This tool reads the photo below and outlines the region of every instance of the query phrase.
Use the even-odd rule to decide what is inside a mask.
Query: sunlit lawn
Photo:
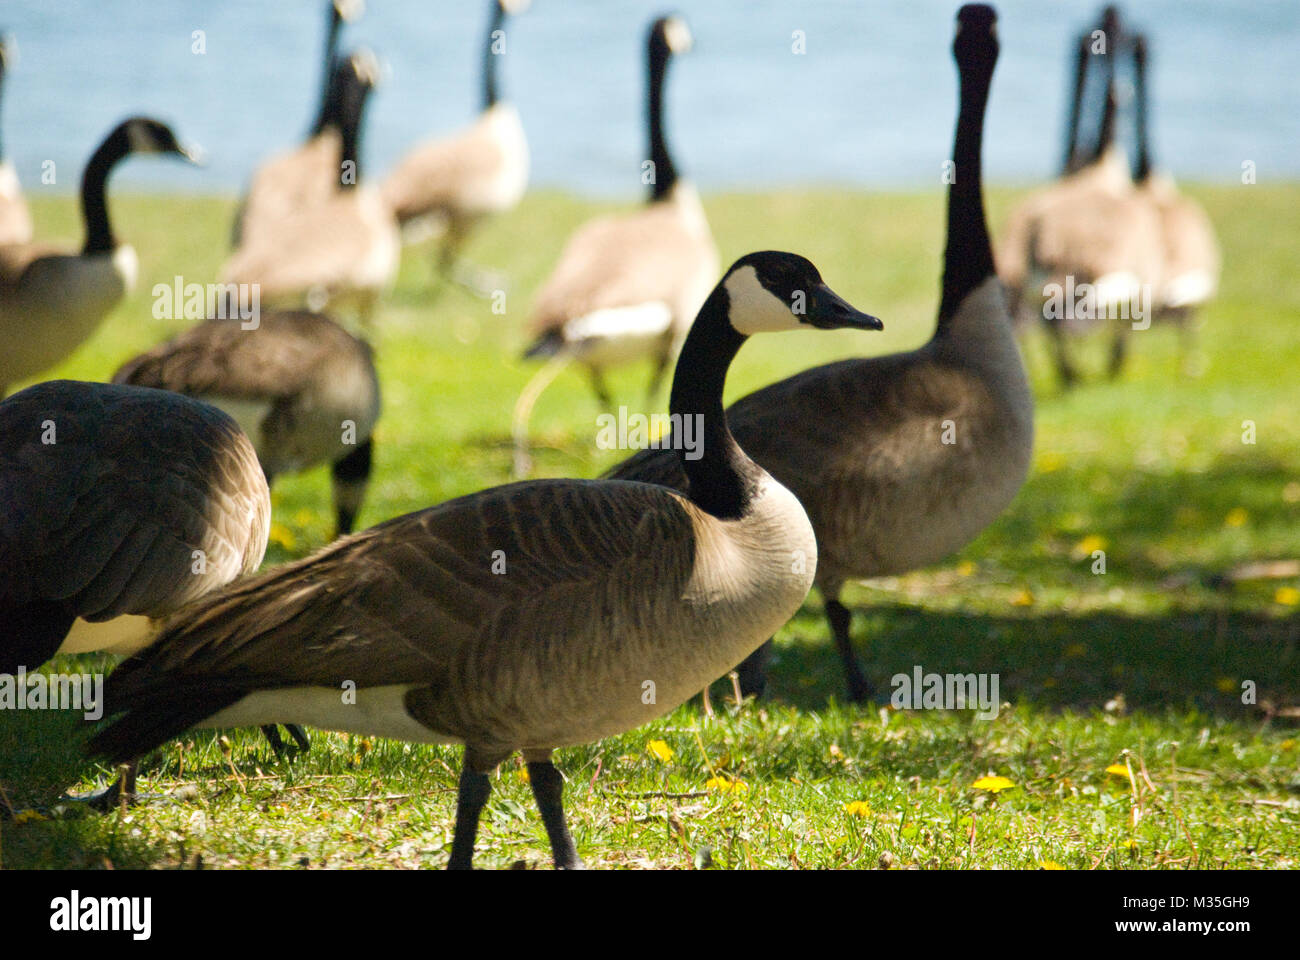
[[[850,589],[856,638],[878,687],[911,670],[997,673],[1006,709],[992,722],[968,714],[843,706],[840,669],[815,597],[781,633],[767,698],[705,723],[694,703],[628,735],[559,754],[578,849],[592,866],[897,867],[1268,867],[1300,863],[1300,738],[1281,711],[1300,703],[1298,578],[1234,581],[1229,575],[1249,561],[1300,558],[1300,186],[1241,186],[1199,190],[1226,248],[1223,293],[1205,315],[1203,377],[1182,376],[1176,335],[1160,328],[1134,334],[1131,363],[1120,383],[1092,382],[1065,397],[1056,392],[1040,337],[1025,342],[1039,397],[1036,464],[1024,492],[994,527],[942,567]],[[442,866],[449,849],[459,751],[316,732],[309,756],[277,761],[256,731],[230,731],[226,753],[210,731],[193,734],[145,764],[145,788],[172,796],[119,815],[0,821],[0,856],[6,866],[294,866]],[[519,360],[528,303],[570,229],[603,206],[542,192],[474,239],[471,257],[512,277],[504,316],[456,289],[430,300],[431,248],[411,247],[375,335],[386,407],[378,430],[376,478],[360,521],[366,525],[508,479],[510,408],[533,368]],[[928,337],[938,296],[942,194],[881,195],[828,190],[705,198],[724,262],[756,248],[788,248],[808,255],[837,290],[887,323],[882,336],[784,334],[747,344],[732,370],[729,397],[834,356],[909,348]],[[97,379],[184,324],[151,317],[152,283],[212,279],[224,253],[232,199],[116,197],[116,230],[139,250],[142,282],[135,296],[55,375]],[[47,807],[63,787],[103,784],[111,772],[78,759],[79,722],[70,715],[0,712],[0,781],[13,807]],[[534,416],[540,475],[595,476],[620,454],[595,448],[597,407],[584,378],[569,371],[543,396]],[[479,842],[479,866],[550,863],[544,833],[519,769],[507,763],[496,785]],[[326,471],[278,480],[272,565],[322,545],[331,525]],[[40,235],[73,240],[80,230],[71,198],[35,202]],[[638,366],[610,379],[619,400],[639,409],[649,369]],[[997,190],[990,200],[995,231],[1016,194]],[[1014,784],[997,792],[972,787],[989,774]],[[1085,362],[1100,370],[1105,343],[1089,343]],[[1254,682],[1256,704],[1243,704],[1243,682]],[[1096,550],[1105,551],[1105,574],[1093,573]],[[1244,421],[1254,422],[1255,444],[1243,443]]]

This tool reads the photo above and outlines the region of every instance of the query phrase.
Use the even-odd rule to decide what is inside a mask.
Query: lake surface
[[[839,0],[687,0],[675,6],[691,25],[697,46],[669,68],[669,137],[679,168],[708,191],[825,183],[885,188],[934,184],[951,145],[956,79],[950,49],[955,3],[926,0],[892,3]],[[323,2],[60,0],[5,0],[0,25],[17,39],[20,59],[7,78],[0,115],[6,152],[28,190],[40,189],[41,164],[55,160],[58,191],[75,189],[84,161],[103,134],[126,114],[149,113],[172,122],[181,138],[203,145],[211,161],[203,171],[145,159],[126,165],[118,176],[123,184],[208,192],[237,191],[267,152],[299,141],[315,109],[325,20]],[[1141,0],[1124,5],[1127,21],[1150,35],[1153,140],[1155,161],[1182,179],[1239,183],[1243,161],[1255,163],[1259,181],[1300,178],[1300,73],[1300,1]],[[601,197],[638,194],[643,155],[644,31],[652,17],[671,6],[639,0],[536,0],[529,11],[509,22],[503,92],[519,106],[532,147],[533,183]],[[344,29],[343,48],[369,44],[386,64],[386,80],[371,100],[362,175],[381,175],[416,139],[466,123],[478,108],[486,1],[370,0],[363,20]],[[1094,0],[1013,0],[999,4],[1001,53],[990,102],[985,154],[986,176],[1000,182],[1034,182],[1054,174],[1060,159],[1070,38],[1098,15]],[[206,54],[192,53],[194,30],[205,32]],[[791,52],[796,30],[805,36],[806,54]]]

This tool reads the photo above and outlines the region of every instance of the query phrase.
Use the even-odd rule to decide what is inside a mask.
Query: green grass
[[[1038,394],[1036,467],[1012,509],[958,556],[936,568],[849,589],[856,639],[877,684],[920,663],[929,672],[996,671],[1007,707],[994,722],[956,713],[841,706],[843,680],[816,598],[779,634],[768,699],[704,722],[693,703],[631,734],[560,753],[570,821],[580,851],[592,866],[693,867],[708,847],[716,867],[1037,867],[1263,867],[1300,865],[1300,746],[1289,722],[1240,701],[1243,680],[1276,708],[1298,704],[1296,579],[1219,584],[1216,576],[1250,560],[1300,558],[1300,185],[1195,189],[1218,227],[1225,254],[1224,286],[1201,331],[1207,370],[1198,380],[1181,375],[1176,334],[1160,328],[1134,334],[1132,362],[1120,383],[1091,382],[1066,397],[1056,392],[1039,335],[1024,343]],[[309,756],[277,761],[256,732],[192,733],[145,764],[143,786],[172,798],[103,818],[78,813],[0,825],[0,857],[5,866],[442,866],[449,850],[460,751],[316,732]],[[533,368],[518,361],[529,300],[573,227],[602,207],[543,191],[474,238],[470,258],[511,275],[505,315],[453,289],[429,304],[430,248],[410,248],[375,338],[386,406],[377,434],[377,472],[360,522],[367,524],[508,480],[510,407]],[[804,367],[850,353],[911,348],[929,337],[938,293],[943,196],[819,191],[705,198],[724,263],[753,248],[782,247],[809,255],[837,291],[887,322],[885,335],[791,334],[757,339],[740,354],[729,382],[729,399]],[[117,231],[140,251],[141,288],[55,376],[106,379],[120,362],[185,325],[151,317],[152,283],[211,280],[224,254],[232,200],[122,196],[113,201]],[[80,722],[67,714],[0,712],[0,779],[12,805],[48,805],[64,785],[90,789],[111,773],[79,759]],[[619,456],[595,447],[597,408],[584,379],[569,371],[543,397],[534,416],[540,475],[594,476]],[[476,861],[483,867],[548,864],[546,838],[517,765],[504,764],[485,817]],[[322,545],[331,525],[325,470],[277,482],[273,565]],[[70,198],[35,203],[39,235],[74,239],[80,229]],[[618,401],[639,406],[649,369],[639,366],[610,378]],[[995,230],[1018,193],[995,190],[989,204]],[[971,786],[990,773],[1016,784],[996,795]],[[744,783],[743,791],[705,788],[714,776]],[[660,739],[674,752],[666,764],[646,749]],[[1106,550],[1106,574],[1091,573],[1094,548]],[[1105,351],[1099,340],[1084,355],[1095,372]],[[1242,443],[1243,420],[1255,421],[1257,443]],[[1128,762],[1135,781],[1106,772]]]

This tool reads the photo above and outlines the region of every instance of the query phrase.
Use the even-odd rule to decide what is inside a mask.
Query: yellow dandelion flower
[[[1120,843],[1120,846],[1132,850],[1136,850],[1139,848],[1139,844],[1136,840],[1128,839]]]
[[[972,784],[972,788],[995,793],[1012,788],[1016,785],[1010,779],[1000,776],[986,776],[979,779]]]
[[[1238,684],[1233,677],[1222,676],[1216,682],[1216,687],[1219,692],[1230,695],[1238,692]]]
[[[1065,868],[1055,861],[1049,860],[1044,860],[1039,862],[1040,868],[1044,870],[1064,870]]]
[[[647,745],[647,751],[662,763],[666,764],[670,763],[675,755],[674,751],[662,740],[651,740]]]
[[[973,562],[967,561],[962,561],[957,567],[957,573],[963,577],[969,577],[975,572],[976,566]]]
[[[516,770],[516,778],[521,783],[530,783],[530,776],[527,767],[522,767]]]
[[[1105,772],[1111,775],[1121,777],[1127,780],[1129,779],[1129,772],[1127,767],[1123,764],[1115,763],[1107,767]]]
[[[1289,751],[1295,749],[1297,741],[1293,739],[1286,739],[1279,744],[1280,749],[1284,751]]]
[[[1011,605],[1024,607],[1031,606],[1034,602],[1034,596],[1028,589],[1022,589],[1012,596]]]
[[[740,794],[747,793],[749,789],[747,784],[742,781],[736,780],[728,780],[726,777],[716,776],[709,779],[705,784],[706,790],[710,790]]]
[[[1238,528],[1243,526],[1249,521],[1249,514],[1244,508],[1236,507],[1229,511],[1224,520],[1224,525],[1228,527]]]
[[[1060,469],[1065,465],[1066,459],[1062,454],[1054,452],[1045,452],[1039,456],[1039,470],[1043,473],[1051,473]]]
[[[844,805],[845,812],[854,817],[864,818],[869,816],[871,812],[867,803],[863,801],[854,801]]]
[[[1108,545],[1108,541],[1104,537],[1095,534],[1091,534],[1082,538],[1075,546],[1073,552],[1076,557],[1086,557],[1091,556],[1094,552],[1105,550]]]
[[[1276,603],[1288,606],[1293,606],[1300,605],[1300,591],[1293,587],[1288,586],[1284,586],[1277,589],[1274,596],[1274,599]]]
[[[296,548],[296,538],[292,531],[288,527],[281,523],[277,522],[272,522],[269,534],[269,540],[285,549],[292,550]]]

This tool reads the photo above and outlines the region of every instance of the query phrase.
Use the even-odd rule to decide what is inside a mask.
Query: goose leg
[[[275,724],[261,726],[260,728],[277,757],[281,757],[285,753],[286,746],[279,732],[279,728]],[[295,724],[285,724],[285,730],[290,734],[300,752],[307,752],[310,747],[310,741],[301,727]]]
[[[825,609],[828,622],[842,661],[848,688],[848,697],[851,702],[861,703],[870,699],[874,691],[873,686],[866,678],[853,647],[850,633],[851,613],[839,600],[837,596],[825,595]]]
[[[336,537],[351,533],[368,485],[373,463],[373,440],[368,437],[352,451],[334,463],[331,469],[334,501],[336,512]]]
[[[600,404],[603,409],[609,409],[612,405],[612,399],[604,379],[603,373],[601,369],[596,367],[589,367],[589,372],[591,383]]]
[[[761,697],[766,690],[766,667],[772,652],[773,642],[770,637],[766,642],[747,657],[736,669],[741,694],[746,697],[750,696]]]
[[[1118,325],[1112,343],[1111,355],[1108,370],[1108,377],[1113,380],[1119,376],[1126,358],[1128,343],[1127,321],[1121,320]]]
[[[531,787],[551,845],[555,869],[563,870],[585,869],[578,853],[565,821],[562,803],[563,777],[551,761],[549,750],[538,753],[525,752]]]
[[[1078,375],[1070,358],[1067,340],[1067,335],[1062,324],[1056,322],[1047,324],[1052,343],[1053,351],[1062,386],[1067,389],[1073,387],[1078,382]]]
[[[459,781],[456,818],[453,837],[452,851],[448,865],[449,870],[471,870],[475,842],[481,812],[491,793],[491,784],[488,773],[475,770],[469,763],[468,752]]]

